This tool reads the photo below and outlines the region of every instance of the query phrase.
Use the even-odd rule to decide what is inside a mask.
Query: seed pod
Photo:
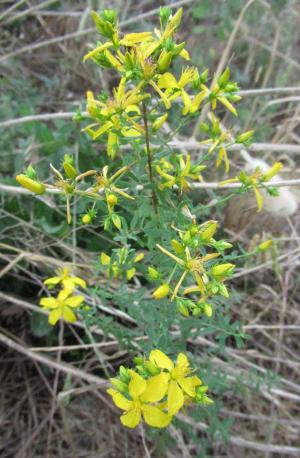
[[[152,295],[153,295],[154,298],[158,300],[164,298],[169,294],[170,288],[168,284],[166,283],[164,284],[163,284],[154,291]]]
[[[38,195],[45,193],[46,188],[43,184],[30,178],[23,174],[21,174],[16,176],[16,179],[21,186]]]

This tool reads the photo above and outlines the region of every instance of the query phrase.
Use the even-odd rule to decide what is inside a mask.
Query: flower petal
[[[165,395],[167,391],[168,387],[168,382],[170,377],[168,373],[163,372],[159,374],[152,377],[147,380],[147,387],[140,399],[144,402],[157,402],[161,400]]]
[[[189,365],[189,363],[188,359],[186,355],[182,353],[179,353],[177,357],[177,363],[178,367],[179,367],[183,368],[188,369]]]
[[[167,404],[168,406],[168,411],[170,415],[175,415],[180,410],[184,403],[184,398],[183,393],[181,389],[175,380],[172,380],[169,385],[168,394]]]
[[[77,321],[77,318],[74,312],[68,307],[64,307],[63,310],[63,317],[66,322],[73,323]]]
[[[70,283],[67,283],[67,287],[66,287],[62,290],[59,292],[58,297],[57,296],[58,301],[63,302],[69,297],[74,288],[74,284],[72,282],[73,288],[73,289],[69,289],[71,288]],[[65,283],[67,281],[64,281],[64,285]]]
[[[139,374],[132,370],[129,371],[131,378],[128,388],[129,388],[129,393],[132,398],[132,399],[136,399],[146,390],[147,384],[146,380],[142,378]]]
[[[184,391],[186,393],[191,397],[194,397],[196,393],[195,390],[195,381],[194,377],[181,377],[177,379],[178,383],[180,386]]]
[[[45,307],[46,308],[57,308],[59,304],[58,303],[57,299],[56,299],[52,297],[47,297],[43,298],[42,298],[39,303],[40,305]]]
[[[163,428],[167,427],[172,419],[172,416],[161,411],[158,407],[154,407],[149,405],[144,405],[143,407],[142,405],[142,410],[145,421],[148,425],[159,428]]]
[[[55,325],[60,318],[61,318],[62,314],[62,309],[60,308],[56,308],[56,309],[50,312],[48,319],[49,324],[54,325]]]
[[[82,296],[70,296],[72,297],[68,297],[65,301],[64,304],[70,307],[75,308],[80,306],[84,300],[84,297]]]
[[[154,363],[161,369],[166,369],[170,371],[174,368],[174,365],[171,359],[164,354],[161,350],[155,349],[157,350],[152,350],[149,357],[150,361]]]
[[[107,392],[112,398],[116,406],[121,409],[127,411],[129,411],[132,405],[132,401],[131,401],[127,399],[120,393],[116,390],[112,389],[108,389]]]
[[[62,277],[60,276],[55,276],[57,277],[53,277],[46,279],[43,283],[46,285],[55,285],[62,281]]]
[[[129,412],[125,414],[120,417],[120,420],[123,425],[128,427],[130,428],[134,428],[140,423],[141,417],[141,411],[135,410],[130,410]]]
[[[86,281],[79,277],[72,277],[71,279],[73,280],[74,284],[79,286],[84,289],[87,287]]]

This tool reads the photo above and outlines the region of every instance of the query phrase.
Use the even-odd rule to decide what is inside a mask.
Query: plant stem
[[[155,192],[153,175],[152,166],[152,158],[150,146],[150,139],[148,125],[147,113],[147,109],[145,104],[146,103],[142,102],[143,112],[143,116],[145,131],[145,138],[147,155],[148,163],[149,174],[149,178],[151,182],[152,194],[152,201],[154,210],[156,215],[158,214],[158,204],[157,197]]]

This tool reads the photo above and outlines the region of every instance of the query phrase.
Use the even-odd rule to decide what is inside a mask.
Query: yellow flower
[[[179,80],[177,81],[175,77],[169,71],[161,75],[158,80],[158,89],[166,89],[164,96],[170,102],[180,96],[181,96],[184,107],[181,114],[185,115],[189,113],[194,113],[199,108],[201,101],[208,95],[208,91],[204,90],[198,94],[192,99],[189,95],[185,90],[185,86],[189,83],[193,82],[197,71],[194,67],[186,67],[183,71]]]
[[[161,350],[156,349],[156,350],[151,351],[149,358],[151,362],[156,364],[161,370],[167,370],[169,375],[169,382],[167,394],[167,401],[168,413],[171,415],[176,415],[183,405],[185,400],[185,395],[187,395],[191,398],[195,398],[196,394],[196,387],[202,384],[202,381],[196,376],[191,376],[191,372],[188,359],[183,353],[179,353],[175,366],[170,358],[165,355]]]
[[[139,102],[145,99],[148,95],[140,93],[141,84],[126,92],[125,88],[126,84],[125,78],[121,78],[118,87],[113,90],[113,98],[103,102],[95,98],[92,91],[87,91],[87,110],[91,117],[97,121],[96,124],[92,124],[83,129],[95,140],[105,134],[108,133],[107,150],[108,157],[114,158],[119,146],[119,141],[117,133],[121,134],[125,137],[139,137],[143,132],[143,127],[138,124],[135,120],[140,114],[140,110],[138,106]]]
[[[165,180],[161,183],[161,188],[170,188],[177,185],[181,191],[188,191],[190,187],[189,183],[187,179],[188,177],[194,181],[198,181],[202,179],[200,172],[206,168],[206,166],[200,165],[191,165],[190,155],[188,153],[185,160],[183,155],[177,155],[175,159],[176,163],[174,165],[164,159],[160,161],[156,168],[157,173]],[[171,175],[172,172],[175,175]]]
[[[134,428],[140,423],[142,416],[148,425],[159,428],[164,428],[168,426],[172,418],[172,416],[163,412],[159,405],[151,405],[151,403],[157,403],[164,397],[168,387],[168,374],[164,373],[154,376],[146,380],[133,370],[128,370],[131,378],[128,387],[130,399],[129,399],[115,389],[108,389],[107,392],[111,395],[116,406],[125,412],[120,418],[122,424],[127,427]]]
[[[49,315],[48,320],[51,325],[55,325],[61,317],[67,322],[74,323],[77,319],[75,314],[72,309],[78,307],[82,304],[84,300],[84,296],[70,296],[71,292],[68,288],[61,290],[56,298],[50,297],[40,299],[40,305],[45,308],[51,310]]]
[[[59,269],[58,274],[57,276],[49,278],[44,281],[44,284],[48,286],[53,286],[57,285],[61,283],[64,289],[69,291],[70,293],[74,290],[76,286],[80,286],[81,288],[85,288],[87,287],[86,283],[82,278],[70,275],[70,269],[66,267],[65,268]]]

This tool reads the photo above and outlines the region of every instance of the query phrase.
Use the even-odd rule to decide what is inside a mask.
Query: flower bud
[[[165,72],[169,67],[172,61],[173,54],[171,52],[167,52],[167,53],[162,52],[158,60],[158,71],[161,72]]]
[[[207,242],[211,240],[211,239],[214,235],[217,229],[218,225],[219,224],[215,221],[210,221],[205,225],[204,229],[200,231],[200,237],[203,242]]]
[[[165,114],[159,117],[153,122],[152,127],[153,132],[155,132],[159,130],[165,122],[166,121],[168,117],[168,113]]]
[[[63,163],[63,167],[67,177],[71,179],[73,179],[79,174],[73,164],[73,160],[71,156],[65,155],[64,161]]]
[[[182,7],[175,13],[174,17],[173,15],[170,20],[168,25],[170,28],[171,29],[177,29],[180,24],[183,12],[183,8]]]
[[[213,243],[214,248],[219,251],[223,251],[232,247],[232,244],[223,240],[219,240],[214,242]]]
[[[260,252],[268,250],[273,244],[273,240],[272,239],[268,239],[270,240],[267,240],[263,242],[257,247],[258,251],[260,251]]]
[[[152,294],[154,298],[158,300],[161,299],[165,298],[169,293],[170,289],[169,285],[166,283],[164,283],[155,290]]]
[[[126,392],[128,391],[128,387],[127,386],[124,382],[117,378],[109,378],[110,382],[114,388],[121,392]]]
[[[179,312],[185,317],[189,317],[189,310],[188,308],[184,303],[180,302],[177,304]]]
[[[121,380],[125,383],[128,383],[130,380],[131,378],[128,369],[126,368],[122,365],[121,367],[120,365],[119,372]]]
[[[211,273],[214,277],[219,279],[223,277],[229,276],[232,272],[235,266],[236,265],[234,265],[230,263],[226,263],[222,264],[216,265],[211,268]]]
[[[147,370],[148,370],[151,375],[156,375],[160,373],[160,369],[153,363],[150,361],[145,361],[144,365]]]
[[[115,206],[117,204],[118,200],[117,196],[116,196],[113,194],[109,194],[106,198],[108,205],[111,207]]]
[[[100,261],[102,265],[109,265],[110,263],[110,258],[111,260],[110,256],[109,256],[104,252],[103,251],[100,255]]]
[[[207,303],[205,303],[203,307],[203,312],[209,319],[212,316],[213,310],[211,305]]]
[[[86,225],[91,223],[92,219],[90,215],[90,214],[87,213],[83,215],[82,218],[82,223]]]
[[[171,244],[176,254],[180,254],[184,252],[184,246],[176,240],[175,239],[171,241]]]
[[[149,277],[151,280],[155,280],[159,279],[159,273],[156,269],[152,267],[148,267],[148,273]]]
[[[263,179],[264,181],[268,181],[271,179],[282,169],[283,165],[281,162],[276,162],[265,174],[264,172]]]
[[[237,136],[235,140],[236,143],[240,143],[241,144],[247,142],[253,136],[254,130],[250,130],[250,131],[245,132]]]
[[[41,183],[30,178],[23,174],[21,174],[16,176],[16,179],[21,186],[38,195],[43,194],[46,190],[45,186]]]
[[[218,84],[220,88],[225,88],[229,80],[230,76],[230,71],[229,67],[227,67],[219,78],[218,80]]]
[[[135,263],[139,262],[144,259],[144,253],[139,253],[135,256],[134,261]]]

